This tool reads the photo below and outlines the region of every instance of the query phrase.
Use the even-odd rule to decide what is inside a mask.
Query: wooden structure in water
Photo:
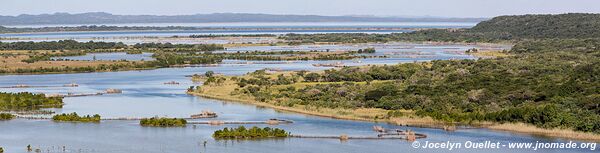
[[[336,62],[334,63],[328,63],[324,64],[320,63],[316,64],[311,64],[315,67],[343,67],[344,65],[344,63],[340,62]]]
[[[171,81],[167,82],[163,83],[163,84],[168,85],[178,85],[181,83],[174,81]]]
[[[73,83],[69,84],[65,84],[61,86],[53,85],[55,86],[38,86],[22,84],[12,85],[14,86],[8,86],[0,87],[1,88],[42,88],[59,87],[77,87],[80,85]]]
[[[78,94],[72,93],[69,93],[65,94],[47,94],[44,96],[49,97],[75,97],[92,96],[97,96],[105,94],[103,93],[88,93]]]
[[[77,87],[80,85],[73,83],[69,83],[71,84],[66,84],[62,86],[64,87]]]
[[[393,130],[387,130],[380,126],[375,126],[374,125],[373,130],[379,133],[377,136],[349,136],[344,134],[339,136],[323,135],[320,136],[316,135],[290,135],[290,137],[295,138],[311,138],[334,139],[338,139],[343,141],[351,139],[371,139],[375,140],[386,139],[402,139],[410,141],[415,141],[416,139],[420,139],[428,137],[426,136],[428,135],[416,133],[412,131],[408,130],[405,131],[397,129]]]
[[[192,119],[207,118],[216,118],[217,116],[217,114],[216,113],[211,111],[205,110],[198,114],[194,114],[189,117]]]
[[[290,135],[290,137],[295,138],[309,138],[336,139],[344,140],[355,139],[375,139],[373,140],[382,139],[402,139],[410,141],[414,141],[417,139],[427,138],[427,136],[428,135],[411,132],[406,132],[408,133],[390,134],[380,134],[376,136],[350,136],[346,135],[334,136],[326,136],[320,135],[322,136],[314,135]]]
[[[110,88],[111,89],[107,89],[104,91],[108,94],[113,94],[122,93],[122,90],[118,89],[114,89]]]
[[[233,124],[266,124],[271,125],[286,124],[290,124],[294,122],[289,120],[275,119],[270,119],[266,121],[215,121],[191,121],[186,123],[189,124],[203,124],[214,125]]]
[[[314,136],[304,135],[291,135],[288,137],[297,138],[304,138],[323,139],[338,139],[342,140],[357,139],[369,139],[376,140],[393,139],[408,140],[410,139],[406,136],[402,137],[401,136],[387,137],[367,136],[350,136],[346,135],[334,136],[320,136],[312,135]],[[422,134],[418,134],[420,135],[417,137],[415,138],[426,138],[426,135]]]

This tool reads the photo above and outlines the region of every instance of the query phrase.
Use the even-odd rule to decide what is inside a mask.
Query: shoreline
[[[364,114],[355,113],[365,111],[364,108],[352,110],[349,110],[350,114],[344,115],[339,115],[333,114],[332,109],[319,109],[316,111],[303,109],[295,107],[289,107],[273,105],[273,104],[265,102],[258,102],[254,100],[246,99],[239,97],[234,97],[227,95],[218,94],[214,92],[209,93],[187,92],[190,95],[213,99],[236,102],[275,109],[275,110],[309,115],[336,119],[360,121],[377,122],[383,122],[396,125],[415,127],[431,128],[448,130],[456,127],[449,127],[447,123],[435,120],[429,117],[420,117],[416,118],[408,117],[394,117],[387,119],[366,118],[356,117]],[[545,129],[522,123],[502,123],[481,122],[467,125],[468,126],[478,128],[483,128],[496,131],[504,131],[514,133],[548,137],[553,138],[560,138],[574,140],[600,142],[600,135],[598,134],[581,132],[567,129]],[[365,109],[369,111],[374,109]],[[455,130],[459,130],[462,128],[458,128]]]

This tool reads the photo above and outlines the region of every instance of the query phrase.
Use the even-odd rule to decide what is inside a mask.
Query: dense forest
[[[249,75],[254,78],[246,79],[237,79],[239,87],[238,94],[250,95],[261,101],[279,101],[281,105],[292,106],[296,104],[330,108],[380,108],[390,110],[414,110],[419,116],[429,116],[435,119],[450,122],[460,122],[469,123],[475,121],[518,122],[528,123],[545,128],[567,128],[580,131],[600,133],[600,59],[600,39],[550,39],[522,41],[515,45],[509,52],[512,56],[502,58],[473,60],[437,60],[430,63],[410,63],[395,65],[360,67],[349,67],[337,70],[333,69],[320,73],[298,72],[291,76],[280,75],[274,78],[266,77],[264,72],[258,71]],[[290,85],[301,81],[308,82],[320,82],[319,84],[298,88],[293,85],[285,88],[272,88],[277,85]]]
[[[63,104],[62,98],[58,97],[46,97],[42,94],[35,94],[25,92],[21,93],[0,93],[0,110],[14,110],[31,109],[35,109],[49,107],[61,107]]]

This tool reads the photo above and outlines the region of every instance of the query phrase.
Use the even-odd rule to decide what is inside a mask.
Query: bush
[[[7,113],[0,113],[0,120],[10,120],[14,118],[15,116],[11,114]]]
[[[148,118],[140,120],[140,125],[144,126],[157,127],[182,127],[186,126],[187,122],[185,119],[171,118],[164,118],[155,117],[151,118]]]
[[[217,139],[246,139],[267,138],[284,138],[289,136],[290,134],[284,130],[277,128],[271,128],[267,127],[263,128],[259,128],[255,126],[249,129],[247,129],[243,126],[239,126],[238,128],[234,128],[230,129],[229,128],[225,128],[222,130],[218,130],[213,133],[213,137]]]
[[[66,113],[55,115],[51,118],[55,121],[72,122],[96,122],[96,123],[100,122],[101,118],[100,115],[96,114],[92,116],[88,115],[84,116],[80,116],[76,113],[74,112],[70,114],[64,114]]]

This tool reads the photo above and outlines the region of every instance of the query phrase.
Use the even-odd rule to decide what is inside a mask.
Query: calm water
[[[328,51],[354,51],[367,48],[375,48],[378,52],[370,54],[363,54],[369,56],[386,56],[391,58],[379,59],[362,59],[369,63],[376,64],[395,64],[399,62],[414,61],[420,61],[433,59],[459,59],[472,58],[471,56],[463,54],[464,51],[471,48],[482,48],[481,46],[471,45],[435,45],[421,44],[399,43],[383,43],[379,44],[367,44],[345,45],[311,45],[289,46],[256,46],[236,47],[228,48],[222,51],[214,51],[218,53],[227,52],[231,53],[240,52],[265,51],[269,52],[288,51],[319,51],[323,52]],[[133,54],[121,53],[91,53],[81,56],[55,57],[53,59],[86,60],[93,60],[95,56],[97,60],[124,60],[135,61],[146,60],[144,61],[155,60],[151,57],[153,53]],[[504,46],[495,46],[494,49],[499,50],[507,48]],[[341,61],[353,65],[350,63],[355,63],[356,61],[349,60],[347,61]]]
[[[69,60],[90,61],[95,59],[98,60],[110,60],[108,61],[117,60],[138,61],[150,61],[155,59],[153,58],[152,57],[153,53],[147,53],[145,52],[141,54],[128,54],[124,52],[118,52],[114,53],[87,53],[86,55],[80,56],[76,56],[58,57],[54,57],[51,59],[59,60],[57,59]]]
[[[483,129],[472,129],[449,132],[437,129],[406,127],[379,123],[338,120],[292,113],[279,112],[271,109],[231,102],[201,98],[184,94],[187,87],[199,84],[184,76],[211,71],[231,75],[240,75],[264,68],[280,68],[286,70],[312,70],[327,69],[322,67],[313,67],[311,63],[328,61],[301,61],[284,64],[222,64],[217,67],[171,68],[140,71],[108,72],[71,74],[27,75],[12,75],[0,76],[0,86],[7,86],[22,84],[53,87],[38,88],[0,89],[4,92],[19,92],[26,91],[40,93],[88,93],[99,92],[109,88],[123,89],[123,94],[84,97],[65,98],[65,106],[60,109],[50,109],[59,113],[100,114],[104,117],[150,117],[154,116],[185,117],[203,110],[212,110],[219,114],[218,120],[259,121],[275,118],[294,120],[294,124],[271,126],[286,129],[294,134],[315,135],[335,135],[348,134],[354,136],[373,136],[372,126],[379,125],[389,128],[411,129],[418,132],[427,134],[428,138],[421,140],[436,142],[455,141],[459,142],[470,141],[481,142],[491,140],[503,143],[512,142],[566,142],[560,139],[551,139]],[[211,138],[212,132],[225,126],[191,125],[184,128],[152,128],[139,126],[137,121],[103,121],[99,124],[58,123],[44,120],[29,120],[17,119],[9,121],[0,121],[0,145],[9,153],[25,152],[28,144],[43,151],[59,152],[64,145],[69,152],[85,152],[118,153],[141,152],[157,153],[206,152],[262,152],[269,153],[292,152],[325,152],[358,153],[373,152],[384,153],[407,152],[448,152],[442,149],[413,149],[410,142],[399,140],[351,140],[344,142],[333,139],[275,139],[252,141],[218,141]],[[457,55],[444,50],[457,47],[418,46],[432,51],[435,56],[420,59],[425,60],[457,58],[473,58],[466,55]],[[472,152],[593,152],[585,149],[573,150],[510,150],[506,149],[490,150],[473,150],[463,149],[458,151]],[[385,60],[377,59],[367,59],[355,65],[373,64],[383,61],[387,63],[411,62],[415,59],[390,58]],[[69,83],[79,83],[79,87],[60,87]],[[178,81],[181,85],[163,85],[169,81]],[[226,61],[226,63],[247,62],[245,61]],[[204,141],[208,141],[206,147],[202,146]],[[461,46],[467,48],[473,46]]]
[[[278,35],[292,33],[304,34],[327,33],[381,33],[379,34],[410,32],[410,30],[319,30],[319,28],[466,28],[474,26],[476,22],[328,22],[324,23],[320,22],[285,22],[271,23],[267,22],[265,23],[155,23],[133,24],[108,24],[108,26],[154,26],[158,27],[173,26],[181,26],[203,28],[224,28],[229,30],[178,30],[156,31],[120,31],[98,32],[59,32],[37,33],[0,34],[0,38],[12,38],[4,41],[6,42],[19,41],[14,39],[23,39],[33,41],[44,41],[64,39],[72,39],[80,41],[100,40],[104,41],[128,41],[123,39],[114,40],[114,38],[133,37],[162,37],[179,36],[200,35],[217,34],[215,35],[238,34],[274,34]],[[83,25],[17,25],[12,27],[49,27],[66,26],[68,27],[81,26]],[[240,28],[288,29],[290,30],[234,30]],[[302,28],[306,29],[315,28],[312,30],[294,30],[294,29]]]
[[[59,32],[37,33],[28,33],[6,34],[0,34],[0,37],[9,38],[35,38],[36,40],[45,39],[63,39],[65,38],[79,40],[83,40],[93,38],[104,38],[127,37],[165,37],[178,36],[201,35],[218,35],[241,34],[245,34],[249,35],[254,34],[270,34],[281,35],[291,33],[304,34],[327,33],[382,33],[380,34],[395,33],[410,32],[410,30],[170,30],[166,31],[119,31],[97,32]]]
[[[336,27],[359,28],[369,28],[373,27],[390,28],[464,28],[471,27],[477,24],[477,22],[233,22],[229,23],[142,23],[120,24],[102,24],[108,26],[146,26],[156,27],[179,26],[189,27],[208,28],[327,28]],[[93,24],[59,24],[61,25],[52,24],[50,25],[5,25],[5,27],[28,28],[53,27],[67,27],[86,26],[95,25]]]

